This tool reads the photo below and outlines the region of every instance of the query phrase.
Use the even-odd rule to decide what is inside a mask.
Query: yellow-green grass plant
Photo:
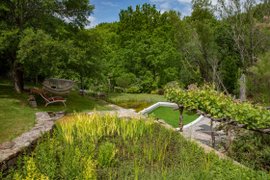
[[[30,155],[22,157],[17,169],[10,170],[8,176],[3,177],[6,179],[25,179],[29,178],[44,179],[249,179],[269,179],[269,175],[265,173],[239,166],[228,160],[220,160],[214,153],[206,154],[203,150],[194,143],[188,141],[178,133],[163,127],[157,123],[150,119],[121,119],[115,116],[95,114],[91,115],[78,114],[64,119],[58,123],[52,135],[47,134],[40,140],[36,148]]]

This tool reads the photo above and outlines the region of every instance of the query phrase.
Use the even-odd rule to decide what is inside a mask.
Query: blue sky
[[[127,9],[128,6],[132,6],[134,7],[139,4],[149,3],[151,4],[155,4],[158,10],[162,12],[166,11],[171,9],[174,10],[181,12],[182,15],[189,15],[191,11],[191,0],[90,0],[91,4],[95,5],[95,8],[93,13],[90,18],[91,23],[90,26],[92,27],[102,22],[112,22],[117,21],[119,20],[119,16],[118,16],[121,9]]]

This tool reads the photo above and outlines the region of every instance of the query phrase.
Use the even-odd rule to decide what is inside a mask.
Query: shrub
[[[166,89],[171,88],[184,88],[184,87],[183,83],[176,81],[170,81],[172,82],[168,82],[165,86],[164,88]]]
[[[133,83],[136,81],[136,76],[134,74],[130,73],[124,73],[122,74],[118,77],[116,79],[116,85],[123,88],[127,88]]]
[[[126,92],[129,93],[140,93],[140,89],[142,89],[137,85],[133,85],[127,89]]]
[[[245,131],[241,131],[241,132],[234,140],[231,147],[230,151],[228,152],[230,156],[240,162],[249,167],[259,170],[265,170],[269,172],[270,170],[270,139],[269,135],[262,134],[254,132]]]
[[[162,95],[164,94],[164,90],[162,89],[158,89],[151,91],[151,94],[155,94]]]

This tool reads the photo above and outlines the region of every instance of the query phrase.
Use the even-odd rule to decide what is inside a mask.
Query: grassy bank
[[[58,103],[52,104],[47,107],[44,107],[44,102],[42,98],[36,95],[37,99],[38,107],[36,108],[32,108],[29,106],[27,101],[28,97],[28,93],[17,94],[14,90],[13,86],[9,83],[5,81],[0,81],[0,125],[1,123],[0,130],[0,143],[10,140],[28,130],[34,125],[35,121],[35,112],[46,111],[65,111],[69,113],[76,112],[84,112],[96,109],[100,110],[104,109],[108,109],[103,102],[88,97],[84,97],[80,96],[77,92],[72,92],[67,98],[66,107],[64,107],[62,103]]]
[[[179,113],[178,109],[177,111],[173,110],[173,108],[167,107],[158,107],[158,108],[151,112],[150,115],[153,115],[155,117],[163,120],[172,126],[176,128],[179,127]],[[183,117],[183,121],[184,125],[185,125],[193,121],[199,117],[197,114],[186,112],[184,110]]]
[[[227,160],[221,160],[213,153],[207,154],[198,146],[182,137],[179,133],[169,130],[150,120],[122,120],[115,117],[92,115],[94,116],[78,115],[80,116],[66,118],[58,125],[56,130],[52,137],[46,136],[37,146],[32,155],[23,157],[16,170],[11,170],[7,179],[108,179],[210,179],[270,179],[269,175],[262,172],[252,170],[235,164],[231,161]]]
[[[119,93],[111,93],[113,94],[109,94],[109,96],[107,100],[108,101],[114,104],[121,106],[121,107],[135,109],[137,112],[151,105],[161,101],[166,101],[166,100],[162,95],[152,94],[137,94]]]

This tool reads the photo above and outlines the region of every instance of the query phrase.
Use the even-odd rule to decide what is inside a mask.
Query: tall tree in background
[[[158,88],[165,84],[165,83],[179,78],[178,73],[180,65],[180,55],[176,48],[174,35],[176,31],[174,24],[181,20],[177,13],[171,12],[161,14],[155,7],[148,4],[145,4],[141,6],[137,6],[134,10],[131,6],[126,10],[122,10],[120,13],[120,19],[118,31],[119,37],[119,53],[121,62],[124,72],[122,73],[131,73],[136,76],[143,91],[149,92],[154,89]]]
[[[247,69],[254,64],[257,60],[258,54],[263,52],[263,45],[269,39],[261,30],[258,25],[258,19],[256,19],[256,16],[264,16],[265,11],[263,11],[268,9],[266,8],[261,11],[256,11],[256,7],[260,7],[260,6],[264,7],[264,5],[260,5],[258,6],[256,0],[248,0],[244,1],[238,0],[227,1],[223,0],[218,0],[218,9],[223,20],[228,22],[230,26],[230,32],[229,32],[231,36],[234,41],[235,48],[236,48],[240,56],[242,67],[242,72],[241,79],[244,80]],[[246,98],[244,93],[246,88],[243,86],[240,90],[240,95],[244,101]],[[267,5],[270,2],[264,1]],[[245,82],[241,83],[245,85]]]
[[[28,77],[35,77],[36,83],[38,82],[38,76],[48,77],[54,74],[60,70],[67,61],[66,61],[69,57],[66,42],[54,39],[54,38],[42,30],[35,30],[32,28],[26,28],[21,35],[20,41],[18,46],[18,50],[16,52],[16,61],[22,65],[24,69],[24,74]]]
[[[100,34],[94,29],[89,29],[91,30],[82,30],[75,34],[72,41],[72,45],[69,49],[70,54],[69,57],[67,64],[68,68],[79,81],[80,83],[81,89],[85,89],[86,87],[86,79],[89,77],[96,78],[96,79],[101,77],[102,73],[102,67],[104,64],[101,58],[100,58],[104,48],[103,48],[102,44],[103,44]],[[69,74],[66,74],[65,77],[68,78]]]
[[[23,76],[24,68],[22,64],[17,61],[16,52],[18,49],[18,45],[22,36],[23,30],[30,27],[36,29],[43,29],[47,31],[53,30],[51,28],[52,23],[56,27],[60,23],[65,24],[69,24],[74,27],[83,28],[88,22],[88,17],[92,11],[94,7],[90,5],[88,0],[68,0],[64,1],[52,0],[31,0],[27,1],[23,0],[5,0],[0,2],[0,31],[1,35],[0,42],[4,42],[0,46],[1,53],[7,60],[11,66],[11,69],[15,88],[18,93],[22,92],[24,84],[23,83]],[[57,28],[53,28],[54,32]]]
[[[218,72],[219,60],[218,48],[215,39],[215,28],[217,23],[218,23],[214,15],[214,12],[210,1],[208,0],[194,0],[192,1],[193,5],[193,10],[190,18],[191,22],[190,23],[194,26],[197,35],[198,41],[197,45],[201,55],[202,56],[198,57],[198,62],[200,69],[201,74],[204,79],[208,82],[212,82],[219,86],[219,83],[220,85]]]

